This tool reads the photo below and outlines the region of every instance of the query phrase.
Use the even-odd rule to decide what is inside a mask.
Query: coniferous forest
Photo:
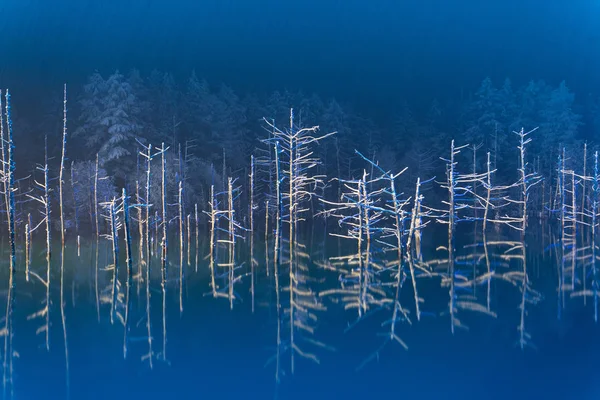
[[[2,398],[102,399],[107,398],[359,398],[376,395],[439,399],[469,398],[486,399],[520,398],[596,399],[600,393],[597,367],[600,293],[600,90],[571,90],[569,73],[546,74],[522,67],[531,76],[505,76],[502,66],[459,85],[461,89],[433,90],[411,98],[410,93],[394,93],[390,105],[368,107],[348,96],[310,90],[284,80],[279,89],[245,87],[204,77],[202,68],[159,68],[116,60],[105,68],[55,76],[35,97],[18,78],[14,62],[0,72],[0,245]]]

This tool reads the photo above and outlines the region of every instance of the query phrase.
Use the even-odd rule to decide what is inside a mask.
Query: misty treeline
[[[167,169],[170,184],[175,185],[185,175],[187,203],[207,204],[210,184],[222,190],[228,176],[248,176],[250,156],[265,146],[261,142],[269,133],[263,117],[277,125],[286,125],[290,108],[295,108],[298,126],[318,125],[323,132],[337,132],[334,138],[321,144],[315,151],[321,162],[318,174],[350,179],[361,177],[364,161],[354,153],[357,149],[388,171],[408,167],[407,174],[412,180],[445,175],[444,165],[439,159],[447,150],[447,145],[452,139],[472,145],[463,152],[466,160],[475,164],[469,167],[484,170],[487,152],[491,153],[492,169],[498,167],[500,176],[511,181],[518,167],[513,132],[539,126],[529,152],[535,170],[550,179],[555,174],[557,157],[563,146],[577,154],[582,152],[583,144],[600,124],[600,100],[578,104],[564,81],[555,87],[541,81],[533,81],[514,88],[509,78],[499,83],[486,78],[474,92],[445,103],[433,100],[427,110],[417,110],[406,100],[397,108],[391,124],[371,120],[332,99],[323,99],[316,94],[308,95],[301,92],[277,91],[267,95],[246,94],[242,97],[226,84],[212,85],[192,72],[186,80],[177,81],[171,73],[155,71],[146,76],[134,69],[126,74],[117,71],[107,77],[95,71],[83,87],[69,89],[71,94],[69,128],[73,134],[68,146],[71,185],[66,185],[65,190],[89,187],[98,156],[100,181],[99,195],[102,200],[109,199],[123,187],[133,189],[135,182],[144,180],[139,153],[142,145],[164,143],[169,147]],[[60,96],[50,101],[42,129],[35,129],[35,123],[19,123],[20,130],[32,130],[26,137],[38,138],[49,134],[50,169],[57,162],[60,149],[56,148],[61,128]],[[77,203],[85,209],[90,197],[89,190],[76,190],[65,195],[65,203]],[[572,157],[573,168],[581,169],[582,157]],[[21,167],[17,173],[21,177],[36,172]],[[42,152],[43,146],[26,152]],[[174,185],[167,192],[177,193]],[[41,158],[37,155],[31,165]]]

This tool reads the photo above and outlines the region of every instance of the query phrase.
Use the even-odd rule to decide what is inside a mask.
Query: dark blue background
[[[432,98],[457,97],[475,89],[486,75],[498,80],[510,76],[517,86],[530,79],[545,79],[555,85],[564,78],[572,90],[580,95],[598,91],[600,84],[600,3],[590,0],[562,1],[399,0],[395,1],[319,0],[287,1],[262,0],[250,1],[211,0],[197,1],[65,1],[3,0],[0,5],[0,85],[11,87],[15,93],[27,89],[39,93],[43,87],[54,88],[66,82],[80,84],[94,69],[104,73],[136,67],[145,72],[156,68],[174,72],[176,76],[187,77],[193,68],[210,81],[225,82],[242,92],[258,92],[286,88],[336,97],[355,104],[364,112],[386,115],[402,98],[429,104]]]

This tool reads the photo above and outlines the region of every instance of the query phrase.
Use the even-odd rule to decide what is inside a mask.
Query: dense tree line
[[[186,82],[176,82],[172,74],[156,71],[144,78],[135,69],[126,75],[116,72],[106,78],[96,71],[84,87],[78,103],[76,137],[85,150],[83,158],[89,160],[99,154],[101,163],[111,175],[123,176],[132,171],[135,165],[136,140],[146,143],[165,143],[173,148],[189,141],[195,141],[194,156],[208,163],[221,166],[225,160],[228,169],[235,171],[247,165],[250,156],[266,133],[261,122],[263,117],[274,119],[278,125],[285,125],[289,108],[294,106],[302,124],[318,124],[324,130],[338,132],[336,141],[326,147],[338,146],[336,152],[324,147],[328,170],[351,175],[355,167],[352,155],[355,147],[377,159],[389,169],[400,163],[414,169],[415,174],[428,171],[427,160],[433,161],[446,151],[448,139],[454,138],[461,142],[479,145],[483,155],[490,150],[495,164],[516,163],[512,158],[512,132],[524,127],[541,127],[532,150],[533,156],[556,154],[560,145],[571,145],[584,138],[580,131],[584,121],[583,107],[575,103],[575,96],[563,81],[556,88],[542,81],[533,81],[514,89],[509,78],[497,86],[488,78],[484,79],[479,88],[471,95],[459,102],[444,105],[434,100],[425,115],[416,115],[407,101],[398,108],[393,127],[384,127],[349,110],[334,99],[324,100],[316,94],[309,95],[299,92],[277,91],[268,96],[247,95],[242,98],[226,85],[214,86],[192,73]],[[597,101],[588,107],[586,119],[595,129],[600,120]],[[331,158],[332,153],[344,160],[338,171],[338,161]],[[544,157],[544,162],[550,162],[552,157]],[[427,155],[432,152],[436,153],[434,158]]]
[[[168,146],[168,173],[173,186],[181,179],[186,179],[186,198],[203,204],[211,184],[222,185],[226,176],[247,177],[251,155],[266,151],[262,140],[270,136],[264,117],[281,127],[289,125],[289,108],[295,108],[296,124],[306,126],[319,125],[323,132],[338,132],[332,139],[322,143],[317,150],[322,161],[319,172],[331,177],[357,178],[365,165],[355,153],[355,148],[390,171],[408,167],[406,176],[411,180],[445,176],[444,165],[438,158],[447,154],[450,140],[472,145],[463,151],[462,169],[473,169],[473,151],[478,151],[474,168],[483,170],[487,151],[500,177],[510,180],[517,169],[515,130],[537,128],[529,153],[536,170],[548,177],[552,177],[561,145],[578,152],[586,140],[592,147],[594,134],[600,127],[600,100],[590,96],[579,104],[564,81],[554,87],[542,81],[531,81],[515,89],[509,78],[497,84],[487,77],[473,93],[449,102],[433,100],[425,111],[416,109],[409,101],[399,102],[391,124],[381,124],[357,113],[349,105],[314,94],[286,91],[276,91],[267,95],[246,94],[242,97],[226,84],[214,85],[192,73],[187,79],[178,82],[171,73],[155,71],[144,77],[137,69],[124,74],[118,71],[106,76],[94,71],[83,87],[70,89],[74,94],[69,109],[69,128],[73,133],[68,152],[74,171],[72,178],[85,187],[83,180],[90,180],[96,156],[103,175],[112,177],[110,184],[103,182],[101,198],[108,198],[112,189],[129,185],[129,191],[133,190],[136,180],[143,181],[138,152],[142,145]],[[58,140],[53,140],[53,133],[61,130],[61,103],[59,95],[55,100],[47,101],[40,122],[18,117],[19,137],[39,137],[40,131],[49,134],[49,155],[58,154]],[[32,163],[20,159],[19,165],[35,165],[39,158],[34,151],[27,150]],[[34,172],[34,167],[19,169],[21,177]],[[570,157],[575,168],[582,163],[581,157]],[[79,191],[72,199],[89,195]],[[177,193],[175,185],[168,193]],[[330,187],[331,196],[338,190]]]

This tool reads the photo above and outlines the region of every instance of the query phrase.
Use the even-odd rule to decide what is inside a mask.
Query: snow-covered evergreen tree
[[[122,177],[130,170],[133,162],[129,156],[135,152],[135,141],[141,129],[138,117],[140,112],[135,94],[130,84],[118,70],[105,81],[100,74],[96,72],[88,79],[88,83],[84,87],[84,92],[80,102],[81,111],[80,116],[80,126],[74,134],[83,138],[90,153],[88,159],[93,159],[92,155],[98,153],[101,165],[108,170],[111,175]]]
[[[466,142],[476,144],[484,144],[487,150],[492,151],[494,150],[495,135],[498,129],[501,125],[500,116],[501,112],[500,101],[500,97],[497,89],[490,78],[486,77],[482,82],[475,94],[474,99],[470,106],[471,122],[466,133]]]
[[[246,129],[246,111],[238,96],[234,92],[231,88],[222,84],[218,93],[213,112],[213,122],[211,126],[211,139],[216,142],[220,143],[225,152],[227,158],[226,163],[234,169],[245,165],[249,157],[250,151],[248,144],[245,139],[248,133]]]
[[[118,71],[107,79],[106,84],[107,88],[107,92],[103,102],[103,111],[101,121],[101,125],[105,127],[107,135],[106,139],[100,148],[99,153],[102,164],[112,166],[114,171],[119,169],[114,167],[120,162],[121,168],[126,159],[128,160],[127,165],[133,161],[128,156],[136,151],[135,141],[140,131],[140,126],[138,120],[139,110],[136,99],[131,86]],[[118,171],[116,175],[120,175],[126,171]]]
[[[187,85],[184,97],[184,123],[190,136],[197,140],[208,151],[213,144],[209,143],[211,134],[210,133],[213,120],[214,96],[211,95],[209,86],[207,81],[199,79],[194,70],[187,81]]]
[[[94,72],[88,79],[87,83],[83,86],[83,93],[79,101],[80,110],[79,117],[79,125],[74,134],[83,138],[85,145],[90,151],[87,158],[90,159],[98,152],[100,145],[105,138],[105,130],[101,123],[102,116],[104,109],[103,100],[107,92],[106,82],[99,72]]]
[[[157,143],[163,141],[174,148],[185,139],[181,137],[182,119],[180,105],[180,94],[172,74],[153,70],[149,78],[149,89],[152,107],[151,115],[152,127],[152,141]]]
[[[544,141],[545,147],[542,151],[549,151],[556,150],[560,144],[572,143],[576,138],[577,131],[581,123],[581,116],[573,110],[575,97],[573,93],[567,87],[565,81],[562,81],[558,87],[552,91],[544,107],[540,113],[542,120],[540,128],[544,136]]]

